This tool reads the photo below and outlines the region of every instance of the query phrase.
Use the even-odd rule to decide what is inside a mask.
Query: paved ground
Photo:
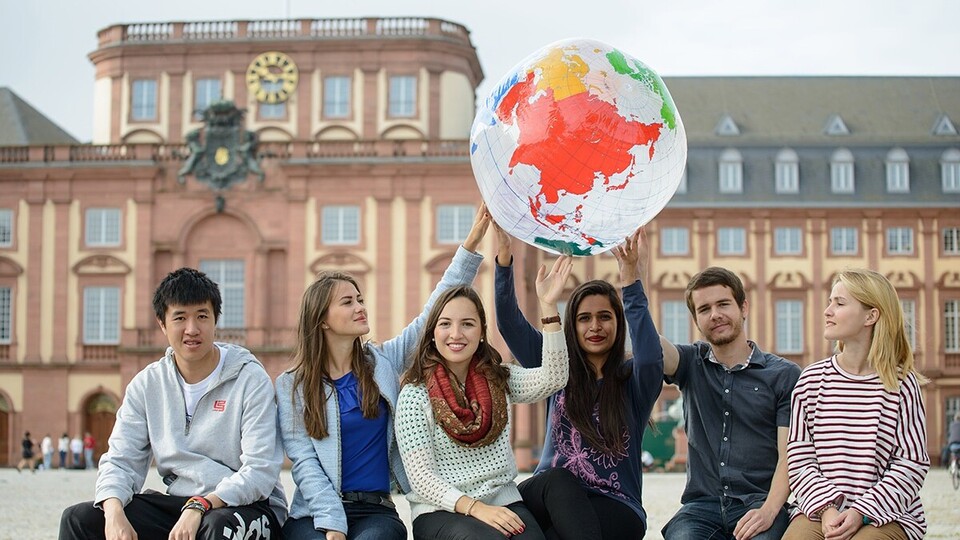
[[[16,469],[0,469],[0,540],[41,540],[56,539],[60,513],[66,506],[92,498],[95,479],[95,471],[51,471],[32,474],[26,472],[17,474]],[[960,492],[953,490],[945,470],[937,468],[931,471],[921,492],[929,524],[927,539],[960,539]],[[646,539],[662,539],[658,531],[678,507],[684,480],[683,474],[645,474],[645,505],[649,515],[649,532]],[[292,493],[292,481],[289,471],[284,471],[282,478],[288,494]],[[148,487],[163,489],[159,478],[154,472],[148,482]],[[402,516],[406,518],[408,509],[404,501],[397,501]]]

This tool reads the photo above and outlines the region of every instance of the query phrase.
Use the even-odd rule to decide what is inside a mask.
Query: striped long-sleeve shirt
[[[788,469],[791,488],[798,502],[792,517],[800,513],[811,517],[831,502],[837,503],[840,509],[854,508],[880,526],[893,522],[900,523],[910,539],[921,539],[927,529],[919,493],[929,467],[929,457],[926,450],[925,412],[918,381],[912,373],[901,382],[899,392],[886,391],[878,375],[856,376],[841,370],[834,356],[804,368],[793,393],[791,422],[788,445]]]

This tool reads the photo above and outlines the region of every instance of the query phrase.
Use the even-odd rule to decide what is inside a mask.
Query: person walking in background
[[[58,441],[59,463],[59,468],[62,469],[66,468],[67,459],[67,455],[69,451],[69,447],[70,441],[69,436],[64,432]]]
[[[95,440],[90,432],[85,432],[83,440],[83,446],[85,469],[93,469],[95,466],[93,458],[95,446]]]
[[[472,228],[419,315],[395,337],[379,344],[362,341],[370,333],[369,313],[357,282],[347,274],[323,271],[304,293],[300,309],[293,368],[281,374],[276,380],[279,426],[284,450],[292,462],[292,474],[295,486],[289,518],[282,531],[285,537],[294,539],[359,540],[405,540],[408,534],[389,496],[392,478],[404,493],[410,489],[398,451],[393,426],[401,372],[408,367],[428,313],[441,293],[452,286],[472,284],[484,257],[475,253],[490,223],[485,207],[481,205]]]
[[[36,472],[35,465],[35,457],[34,448],[35,444],[31,436],[30,432],[25,432],[22,442],[22,448],[21,459],[17,466],[18,472],[21,472],[24,466],[28,466],[31,472]]]
[[[74,469],[79,469],[83,468],[82,458],[83,446],[83,442],[80,434],[76,434],[70,442],[70,449],[72,456],[72,462],[71,467]]]
[[[789,480],[797,502],[784,540],[829,539],[865,539],[920,540],[926,533],[926,523],[919,493],[929,468],[925,414],[920,385],[925,379],[918,374],[905,329],[901,305],[895,289],[885,277],[871,270],[849,269],[837,274],[825,312],[824,339],[837,342],[837,354],[805,367],[794,389],[788,447]]]
[[[952,455],[960,455],[960,411],[954,414],[953,421],[949,424],[948,435],[948,445],[947,443],[948,455],[944,465],[949,465]]]
[[[43,470],[48,471],[52,469],[52,460],[54,449],[53,440],[50,434],[48,433],[43,438],[40,445],[43,458]]]

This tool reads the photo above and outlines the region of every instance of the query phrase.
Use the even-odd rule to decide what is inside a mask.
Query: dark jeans
[[[524,481],[518,486],[525,503],[537,520],[547,539],[570,540],[616,540],[644,537],[646,524],[631,507],[612,498],[586,490],[575,475],[567,469],[556,467],[537,474]]]
[[[499,530],[473,517],[440,510],[420,515],[413,521],[413,534],[415,540],[503,540],[507,538]],[[522,534],[509,537],[515,540],[541,540],[545,538],[535,519],[521,501],[505,506],[519,516],[525,527]]]
[[[209,511],[203,516],[196,540],[221,540],[225,538],[239,538],[247,540],[280,539],[281,530],[278,520],[266,501],[260,501],[246,506],[221,508]],[[181,508],[188,498],[155,493],[135,494],[132,500],[124,509],[124,513],[138,535],[139,540],[167,540],[171,530],[181,516]],[[93,501],[88,501],[67,508],[62,514],[59,535],[59,540],[105,539],[105,516],[101,509],[93,506]]]
[[[686,502],[664,527],[662,531],[665,540],[734,540],[732,535],[737,523],[749,509],[737,499],[726,497],[708,497]],[[769,529],[753,537],[754,540],[780,540],[789,524],[788,512],[782,508]]]
[[[405,540],[407,536],[407,531],[396,510],[379,504],[344,502],[344,508],[347,519],[347,540]],[[283,527],[283,536],[288,539],[295,540],[325,540],[325,533],[315,530],[312,517],[305,517],[296,519],[288,519]]]

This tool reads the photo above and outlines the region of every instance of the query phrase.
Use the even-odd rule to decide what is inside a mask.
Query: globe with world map
[[[494,220],[510,235],[552,253],[588,256],[608,251],[657,215],[673,196],[681,180],[686,160],[686,137],[680,115],[664,83],[656,73],[640,61],[611,46],[595,40],[573,39],[549,44],[524,59],[501,80],[479,108],[471,129],[470,146],[471,164],[483,198]]]

